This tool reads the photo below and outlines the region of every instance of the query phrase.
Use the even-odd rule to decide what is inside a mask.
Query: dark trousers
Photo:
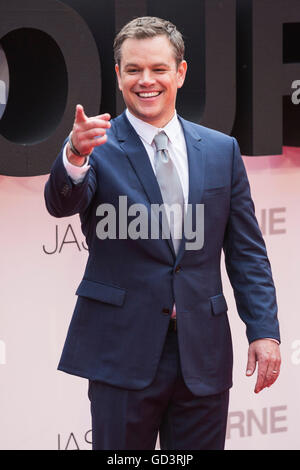
[[[182,377],[176,332],[168,332],[163,352],[155,379],[150,386],[142,390],[128,390],[104,384],[97,381],[89,381],[89,396],[91,403],[93,450],[154,450],[159,432],[161,450],[220,450],[224,449],[228,408],[229,391],[214,395],[202,397],[195,396],[186,386]]]

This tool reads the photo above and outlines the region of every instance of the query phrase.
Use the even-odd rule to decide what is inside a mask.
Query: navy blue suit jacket
[[[79,213],[89,249],[89,256],[83,279],[76,292],[78,298],[58,368],[69,373],[130,389],[146,388],[154,378],[163,348],[173,304],[176,303],[179,346],[183,376],[187,386],[195,395],[209,395],[228,389],[232,384],[232,343],[225,298],[223,294],[220,270],[220,256],[224,249],[227,272],[234,292],[238,313],[246,325],[246,331],[249,342],[264,337],[279,338],[275,289],[263,239],[256,220],[245,169],[236,140],[219,132],[205,128],[180,118],[187,145],[189,172],[189,205],[204,204],[204,246],[197,250],[185,250],[184,239],[176,257],[169,239],[99,239],[96,234],[96,226],[100,219],[96,214],[97,207],[104,203],[113,204],[118,217],[119,195],[126,195],[128,204],[140,203],[146,205],[163,203],[159,187],[143,144],[123,113],[111,122],[106,145],[95,148],[90,158],[91,167],[82,183],[74,186],[63,165],[61,152],[54,163],[45,188],[45,199],[48,210],[54,217],[64,217]]]

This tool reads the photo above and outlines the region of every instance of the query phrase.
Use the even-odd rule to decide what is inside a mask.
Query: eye
[[[129,70],[128,68],[127,73],[132,74],[138,73],[140,71],[136,68],[132,68],[130,69]]]

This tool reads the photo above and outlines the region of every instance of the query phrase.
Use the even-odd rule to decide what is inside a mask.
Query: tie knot
[[[157,151],[166,150],[167,150],[168,138],[165,132],[163,131],[162,131],[156,135],[153,140],[154,143]]]

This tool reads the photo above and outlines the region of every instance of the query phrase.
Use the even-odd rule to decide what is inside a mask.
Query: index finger
[[[104,114],[93,116],[92,116],[88,119],[99,119],[108,121],[112,118],[111,117],[109,113],[104,113]]]
[[[82,127],[84,130],[85,131],[93,129],[101,128],[102,129],[107,129],[111,127],[111,125],[109,121],[94,117],[96,118],[89,118]]]

